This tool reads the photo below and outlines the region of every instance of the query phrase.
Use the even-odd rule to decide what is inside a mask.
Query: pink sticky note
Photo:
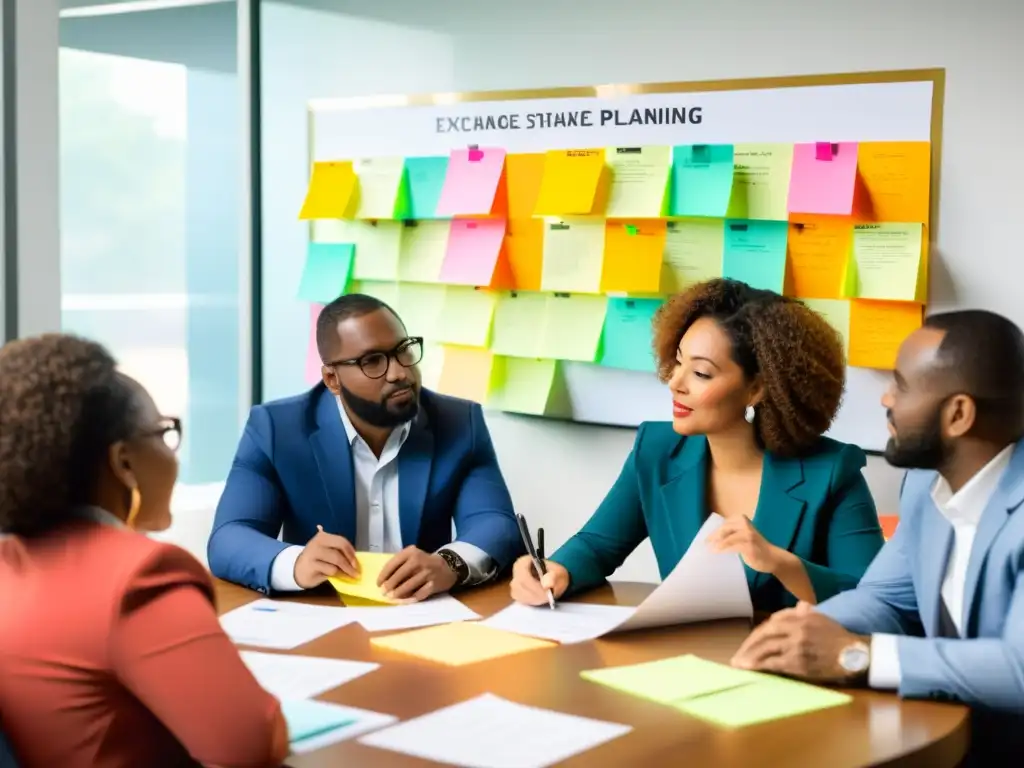
[[[319,383],[322,379],[321,371],[322,365],[317,347],[316,338],[316,327],[319,314],[323,307],[319,304],[312,304],[310,308],[310,328],[307,352],[305,375],[306,383],[313,385]]]
[[[494,205],[503,170],[506,152],[502,149],[492,148],[455,150],[451,153],[443,186],[436,210],[438,216],[480,216],[490,214]]]
[[[858,145],[854,142],[837,144],[835,154],[829,144],[824,145],[829,148],[829,161],[818,159],[818,143],[795,144],[794,149],[788,199],[788,212],[793,213],[848,215],[852,213],[857,170]]]
[[[442,265],[439,281],[445,283],[486,287],[491,284],[500,254],[506,229],[506,221],[502,219],[488,219],[472,220],[458,219],[451,222],[445,258]]]
[[[833,157],[832,146],[831,142],[816,142],[815,145],[816,160],[821,161],[832,161]]]

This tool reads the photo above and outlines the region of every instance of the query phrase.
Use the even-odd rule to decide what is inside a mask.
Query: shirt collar
[[[126,525],[122,520],[106,510],[95,506],[83,506],[75,509],[75,514],[80,517],[86,519],[102,524],[125,529]]]
[[[362,438],[352,423],[342,402],[340,396],[336,396],[340,415],[347,437],[350,446]],[[407,422],[394,429],[388,440],[397,439],[398,448],[402,446],[408,436],[411,426],[411,422]]]
[[[939,510],[947,519],[975,523],[979,520],[998,484],[1003,473],[1009,464],[1015,444],[1007,446],[964,484],[957,492],[953,493],[946,479],[939,474],[932,490],[932,498]]]

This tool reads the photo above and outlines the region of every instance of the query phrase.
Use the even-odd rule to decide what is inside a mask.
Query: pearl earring
[[[752,424],[755,419],[755,409],[753,405],[748,405],[744,412],[744,417],[746,422]]]

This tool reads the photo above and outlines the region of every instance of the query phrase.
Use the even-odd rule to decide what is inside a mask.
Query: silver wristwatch
[[[859,675],[864,674],[868,671],[870,664],[870,648],[866,643],[858,641],[844,647],[839,654],[838,662],[842,669],[852,675]]]

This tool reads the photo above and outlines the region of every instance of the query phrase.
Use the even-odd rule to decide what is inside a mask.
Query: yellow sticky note
[[[366,158],[356,161],[354,167],[358,180],[354,218],[365,219],[390,219],[395,218],[404,179],[404,157],[381,157],[379,158]]]
[[[553,642],[531,638],[495,629],[472,622],[455,622],[371,639],[371,644],[378,648],[416,657],[437,663],[453,666],[461,666],[533,650],[555,647]]]
[[[299,215],[299,220],[343,218],[347,215],[351,205],[356,185],[356,178],[352,162],[348,161],[322,161],[314,163],[305,200]]]
[[[313,241],[328,243],[355,243],[355,260],[353,266],[353,279],[372,281],[393,281],[398,279],[400,252],[404,228],[401,222],[385,221],[373,222],[345,220],[314,221],[313,228]]]
[[[851,266],[855,271],[856,281],[848,286],[854,297],[866,299],[909,301],[922,300],[919,296],[924,248],[923,225],[914,223],[908,224],[879,223],[855,225],[853,235],[853,258]]]
[[[610,176],[606,218],[659,218],[665,210],[669,176],[672,165],[672,148],[668,146],[649,146],[645,147],[613,147],[606,150],[605,158]]]
[[[635,220],[630,221],[609,221],[606,225],[604,259],[600,287],[603,292],[659,293],[666,236],[666,222]]]
[[[444,350],[442,368],[438,384],[438,391],[445,394],[485,404],[489,392],[493,366],[493,353],[489,350],[472,347],[445,345]]]
[[[540,290],[542,278],[545,230],[545,222],[540,219],[525,219],[513,220],[509,219],[505,242],[505,250],[512,277],[513,287],[518,290],[531,291]]]
[[[793,144],[736,144],[734,148],[734,175],[732,192],[728,212],[728,218],[755,219],[785,221],[788,217],[788,200],[793,154]]]
[[[357,552],[356,556],[360,567],[360,573],[357,579],[341,576],[330,577],[328,580],[338,593],[343,596],[357,598],[382,603],[392,603],[397,602],[386,598],[378,585],[377,580],[383,567],[394,555],[364,552]]]
[[[599,212],[606,196],[605,150],[601,149],[549,150],[545,155],[543,174],[535,210],[535,215],[550,216],[562,216],[585,215]]]
[[[398,306],[391,305],[400,315],[409,335],[424,337],[426,341],[435,343],[441,315],[447,295],[446,286],[414,283],[400,283],[398,293]]]
[[[508,200],[509,232],[514,231],[510,220],[524,220],[533,216],[536,207],[544,172],[545,155],[541,153],[531,153],[527,154],[508,154],[505,158],[505,168]]]
[[[788,235],[788,246],[790,293],[798,298],[837,299],[843,295],[843,281],[852,243],[853,223],[850,219],[822,216],[818,217],[802,216],[791,218]]]
[[[763,676],[758,682],[679,702],[675,706],[685,713],[727,728],[736,728],[809,713],[850,703],[853,697],[839,692],[778,677]]]
[[[359,293],[375,297],[389,306],[397,312],[400,312],[399,307],[400,286],[396,283],[387,281],[362,281],[350,284],[350,293]]]
[[[490,408],[503,411],[536,415],[545,415],[557,372],[557,361],[552,360],[510,357],[496,357],[492,374],[491,389],[487,403]]]
[[[582,678],[643,698],[665,704],[669,704],[730,689],[760,681],[764,677],[757,673],[737,669],[705,660],[693,655],[684,655],[676,657],[632,665],[584,671],[580,674]]]
[[[850,322],[851,308],[851,301],[842,299],[815,299],[810,298],[801,300],[804,304],[818,313],[841,335],[843,340],[844,354],[849,357]]]
[[[450,222],[440,221],[429,221],[406,222],[403,234],[399,260],[399,277],[402,281],[426,283],[438,282],[447,251]]]
[[[486,348],[490,343],[492,323],[499,295],[495,292],[464,286],[448,286],[445,291],[445,298],[437,329],[436,340],[441,343]]]
[[[866,191],[869,203],[867,214],[875,221],[929,223],[931,156],[931,145],[927,142],[868,142],[858,144],[858,172]]]
[[[888,302],[853,300],[850,309],[850,332],[848,364],[853,367],[893,370],[899,348],[903,340],[922,325],[922,306],[916,303],[902,302]]]
[[[443,369],[444,353],[443,345],[425,342],[421,361],[417,367],[420,373],[422,386],[432,390],[438,390],[441,374]]]
[[[593,362],[596,358],[607,310],[607,299],[603,296],[577,295],[554,295],[548,299],[537,357],[586,362]]]
[[[574,219],[547,223],[545,228],[543,261],[541,277],[541,289],[545,291],[566,292],[599,293],[603,263],[605,235],[605,221]]]
[[[724,247],[724,222],[719,219],[694,218],[669,221],[667,227],[661,277],[661,292],[667,294],[680,292],[692,285],[722,276]]]
[[[500,295],[495,311],[491,344],[491,348],[494,353],[500,355],[531,358],[539,356],[541,333],[537,331],[537,325],[543,325],[547,310],[548,295],[542,293],[530,292],[513,292]]]

